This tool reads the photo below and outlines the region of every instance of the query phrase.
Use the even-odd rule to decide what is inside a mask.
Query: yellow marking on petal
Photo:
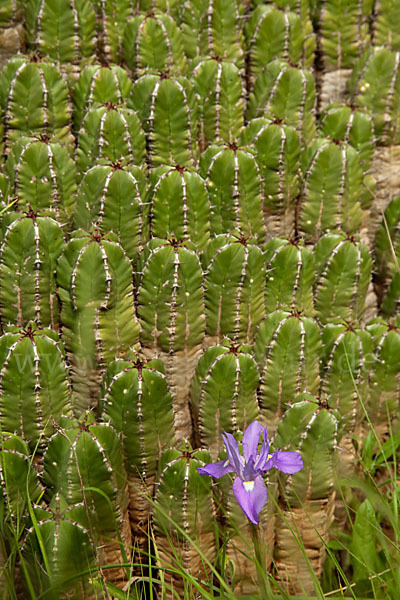
[[[250,492],[253,491],[255,483],[254,481],[244,481],[243,484],[244,487],[246,492]]]
[[[227,459],[224,463],[223,465],[224,467],[228,466],[229,462],[229,459]]]
[[[272,454],[268,454],[267,458],[267,462],[273,455]]]

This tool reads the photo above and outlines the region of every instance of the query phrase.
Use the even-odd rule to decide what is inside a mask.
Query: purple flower
[[[267,500],[267,490],[263,478],[263,472],[274,467],[284,473],[290,474],[295,473],[303,468],[302,456],[297,452],[291,452],[278,450],[269,455],[269,443],[266,429],[258,421],[254,421],[245,430],[242,441],[243,457],[239,452],[238,444],[231,433],[222,434],[228,457],[227,459],[198,468],[199,473],[219,478],[228,473],[233,473],[237,475],[233,483],[233,492],[241,508],[251,522],[255,524],[259,523],[259,514]],[[263,438],[260,450],[258,453],[259,439],[263,432]]]

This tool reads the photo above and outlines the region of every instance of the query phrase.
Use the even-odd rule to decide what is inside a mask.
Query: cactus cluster
[[[323,0],[70,0],[3,0],[0,5],[0,101],[0,535],[0,590],[18,589],[19,597],[90,599],[125,592],[133,581],[159,572],[169,598],[184,597],[187,580],[196,579],[200,588],[213,589],[220,572],[236,594],[257,594],[257,571],[246,559],[251,552],[251,531],[227,481],[214,485],[196,470],[211,461],[226,460],[221,433],[232,433],[240,443],[245,428],[256,420],[268,427],[272,448],[302,452],[304,470],[290,474],[268,472],[269,499],[260,515],[260,530],[269,550],[265,565],[288,593],[312,595],[314,583],[307,565],[320,577],[335,511],[341,513],[333,476],[354,472],[354,437],[360,444],[367,433],[366,410],[380,440],[384,442],[399,409],[400,301],[400,41],[394,1]],[[303,536],[305,555],[299,552],[290,529]]]

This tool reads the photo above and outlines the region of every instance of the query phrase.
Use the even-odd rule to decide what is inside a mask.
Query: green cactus
[[[51,58],[60,65],[79,65],[85,60],[89,60],[95,52],[96,40],[96,15],[91,0],[26,0],[26,26],[27,40],[29,48]]]
[[[36,133],[45,135],[60,143],[65,144],[71,151],[74,145],[74,139],[70,130],[70,109],[67,86],[54,63],[39,60],[36,54],[30,56],[17,55],[11,58],[0,74],[0,105],[3,115],[5,145],[7,150],[11,148],[14,142],[22,136],[31,135]]]
[[[349,322],[361,320],[364,314],[368,289],[371,282],[372,264],[371,256],[366,246],[359,241],[357,237],[338,232],[325,234],[319,241],[315,247],[316,276],[314,294],[314,299],[316,315],[322,324],[338,318]]]
[[[325,68],[332,69],[352,68],[355,61],[370,44],[369,20],[373,10],[373,0],[332,0],[324,0],[319,19],[320,25],[322,58]]]
[[[319,359],[321,352],[321,335],[319,326],[312,318],[303,316],[299,312],[276,311],[266,316],[265,320],[259,326],[255,340],[254,351],[260,374],[259,402],[262,418],[267,422],[270,431],[274,431],[278,423],[295,396],[304,392],[317,394],[319,386]]]
[[[142,13],[128,21],[124,29],[122,48],[123,52],[123,60],[135,79],[148,72],[163,72],[168,69],[184,76],[187,70],[187,63],[184,51],[182,34],[174,20],[166,14],[158,11]]]
[[[369,373],[371,364],[374,359],[373,348],[373,342],[371,334],[354,323],[345,324],[332,322],[326,324],[322,331],[322,341],[323,345],[320,395],[322,400],[327,401],[330,407],[336,409],[340,414],[346,439],[343,445],[345,447],[352,435],[359,434],[362,422],[365,417],[364,409],[369,407]],[[352,456],[348,456],[343,459],[343,464],[352,460]]]
[[[76,170],[74,162],[65,147],[53,139],[49,139],[46,135],[41,134],[37,137],[21,137],[15,142],[6,162],[5,168],[10,184],[10,193],[18,198],[17,206],[19,211],[31,211],[53,217],[59,224],[65,228],[70,224],[74,208],[76,188]]]
[[[200,173],[206,181],[208,189],[211,207],[210,223],[211,227],[211,233],[215,235],[240,231],[244,235],[252,238],[261,244],[265,237],[265,230],[262,211],[263,187],[259,168],[253,152],[245,147],[241,148],[234,142],[230,144],[213,144],[200,156]]]
[[[243,83],[239,69],[232,63],[216,57],[214,58],[203,58],[198,60],[192,74],[192,78],[199,105],[198,115],[200,128],[199,137],[200,149],[204,150],[210,143],[221,141],[232,143],[239,137],[244,121],[244,94]]]
[[[153,360],[147,361],[142,359],[140,355],[136,355],[130,360],[118,360],[112,363],[107,370],[103,382],[101,406],[104,417],[121,436],[126,471],[127,471],[129,498],[129,515],[133,537],[139,545],[146,547],[149,517],[151,506],[148,498],[153,496],[157,463],[163,451],[174,444],[174,428],[173,399],[168,389],[167,382],[161,361]]]
[[[134,13],[134,5],[137,3],[132,0],[95,0],[95,6],[97,14],[97,32],[99,43],[100,54],[108,61],[116,63],[120,63],[122,59],[122,44],[124,29],[129,19]]]
[[[88,110],[84,119],[79,133],[76,157],[77,173],[82,176],[88,169],[96,164],[102,159],[115,163],[121,161],[126,164],[144,167],[145,155],[145,137],[138,117],[134,111],[122,105],[117,105],[110,102],[101,106],[94,106]]]
[[[96,568],[96,559],[92,536],[88,528],[82,525],[85,520],[85,507],[80,503],[71,508],[62,496],[56,494],[48,507],[34,506],[33,511],[36,521],[36,527],[31,527],[27,532],[22,548],[22,555],[27,567],[32,585],[36,593],[46,600],[56,600],[69,598],[72,594],[76,600],[82,600],[90,595],[89,573],[81,575],[82,571]],[[43,559],[43,553],[46,557],[46,563]]]
[[[79,131],[83,120],[87,110],[98,103],[101,104],[114,103],[118,105],[126,102],[130,94],[132,86],[132,82],[127,73],[122,67],[115,65],[110,65],[104,66],[97,64],[93,64],[85,67],[82,71],[76,84],[73,89],[73,97],[74,119],[75,130]]]
[[[249,347],[232,344],[226,339],[220,344],[208,348],[198,362],[192,382],[190,394],[191,410],[196,430],[197,444],[207,448],[214,461],[224,446],[221,434],[225,432],[231,432],[244,431],[249,424],[258,418],[259,412],[256,393],[259,380],[257,366],[255,361],[249,352]]]
[[[160,356],[165,364],[171,391],[174,397],[175,431],[178,439],[190,438],[192,429],[188,395],[191,378],[197,362],[204,336],[205,323],[204,319],[203,274],[199,259],[188,243],[181,242],[173,238],[165,240],[155,238],[150,241],[140,257],[137,282],[137,312],[141,327],[141,341],[145,354],[150,357]]]
[[[303,311],[308,316],[312,316],[314,312],[313,287],[315,276],[315,265],[313,253],[301,241],[297,242],[292,239],[274,238],[264,246],[266,269],[265,306],[267,313],[280,309]]]
[[[23,4],[22,0],[3,0],[3,1],[0,7],[0,27],[6,27],[15,23],[20,20],[22,14]]]
[[[265,291],[265,262],[261,249],[242,236],[237,237],[220,234],[211,243],[204,256],[205,276],[205,302],[206,332],[210,343],[220,343],[225,336],[229,336],[235,343],[252,343],[257,327],[264,317],[265,313],[264,297]]]
[[[380,307],[382,314],[387,317],[395,316],[400,313],[400,235],[399,221],[400,219],[400,196],[396,196],[390,203],[385,211],[383,220],[376,235],[375,261],[377,273],[376,279],[377,289],[379,293]]]
[[[182,76],[173,77],[166,71],[158,75],[146,74],[135,81],[128,105],[136,111],[141,121],[143,128],[147,135],[147,143],[148,147],[147,160],[149,166],[157,166],[163,164],[186,166],[195,160],[197,153],[196,143],[198,126],[197,117],[196,101],[191,82]]]
[[[295,203],[300,190],[299,180],[300,154],[300,145],[298,135],[295,129],[278,120],[272,121],[266,118],[257,118],[250,121],[241,134],[241,142],[251,147],[254,151],[264,186],[264,197],[263,208],[267,239],[277,236],[294,235],[295,219]]]
[[[301,19],[295,12],[284,10],[273,5],[260,4],[252,13],[244,28],[247,46],[250,78],[251,84],[268,63],[277,58],[282,58],[294,64],[302,63],[307,67],[311,66],[314,59],[313,48],[309,46],[305,50],[305,42],[306,32]]]
[[[321,577],[326,545],[329,539],[329,529],[334,519],[333,513],[335,500],[334,481],[334,470],[338,462],[338,447],[341,437],[341,423],[338,413],[309,395],[295,399],[296,403],[287,410],[279,426],[274,445],[283,449],[300,451],[304,465],[302,470],[292,475],[279,474],[279,498],[282,509],[277,516],[276,531],[275,562],[280,580],[287,585],[286,590],[292,594],[313,594],[315,589],[314,577]],[[298,552],[296,539],[293,530],[299,535],[304,545],[305,555]]]
[[[145,178],[141,169],[133,166],[124,166],[120,161],[110,164],[96,164],[85,173],[78,189],[74,219],[75,228],[80,228],[88,231],[92,228],[96,228],[103,234],[112,231],[130,259],[134,261],[141,250],[147,238],[147,224],[145,218],[143,205],[145,200],[146,186]]]
[[[21,327],[27,326],[28,322],[34,320],[39,328],[49,327],[57,331],[59,324],[59,305],[56,293],[56,281],[54,276],[57,260],[64,248],[64,240],[62,228],[50,217],[39,217],[31,210],[26,217],[21,216],[16,218],[6,229],[0,250],[0,315],[2,323],[12,323]]]
[[[179,25],[181,19],[180,17],[182,8],[182,4],[181,0],[136,0],[137,10],[144,11],[152,12],[156,11],[160,12],[165,13],[170,17]]]
[[[181,27],[183,34],[186,55],[191,59],[200,56],[214,56],[234,63],[242,72],[244,68],[244,39],[240,17],[243,12],[243,6],[239,0],[185,0],[182,11],[182,23]]]
[[[370,392],[369,417],[374,426],[374,430],[383,442],[391,428],[389,424],[396,414],[398,405],[398,383],[400,375],[400,367],[398,358],[400,354],[400,329],[392,322],[387,322],[378,317],[366,325],[366,330],[371,334],[374,344],[374,357],[371,362],[370,383]]]
[[[363,181],[363,174],[359,157],[356,150],[350,145],[343,142],[332,141],[326,138],[317,138],[302,155],[302,168],[304,183],[299,219],[301,231],[308,241],[317,241],[323,233],[335,229],[341,229],[350,234],[358,231],[361,225],[363,215],[360,202],[360,198]]]
[[[75,414],[79,415],[86,409],[97,404],[102,374],[108,364],[116,358],[125,356],[129,349],[137,343],[139,335],[139,325],[135,315],[133,298],[132,269],[129,259],[119,244],[108,239],[95,230],[92,236],[78,229],[72,236],[58,262],[57,273],[58,291],[62,304],[63,337],[71,365],[71,376],[76,401],[74,407]]]
[[[91,532],[91,544],[95,547],[96,558],[99,566],[116,565],[127,562],[130,558],[131,535],[129,526],[127,480],[124,464],[120,437],[109,424],[95,424],[93,415],[89,414],[85,419],[78,421],[63,419],[60,424],[59,430],[50,440],[44,459],[44,471],[42,477],[46,487],[45,498],[52,504],[59,494],[65,501],[65,505],[74,511],[74,521]],[[113,583],[125,583],[126,573],[123,565],[107,570],[107,579]],[[83,510],[76,510],[79,504],[83,504]]]
[[[325,109],[321,115],[318,124],[319,133],[322,137],[326,137],[348,143],[358,152],[363,172],[366,173],[371,169],[374,153],[376,140],[375,136],[373,119],[369,111],[350,104],[340,103],[334,103]]]
[[[153,522],[156,547],[160,566],[166,568],[179,565],[179,570],[183,569],[200,582],[210,582],[211,576],[208,564],[213,564],[216,558],[215,535],[215,511],[211,489],[212,483],[210,478],[198,474],[197,468],[205,466],[210,460],[210,454],[204,450],[193,451],[187,442],[182,445],[182,450],[174,449],[166,450],[160,459],[157,477],[155,499],[153,507]],[[185,584],[179,574],[166,571],[164,575],[168,598],[174,597],[173,592],[183,599]],[[191,544],[189,539],[194,541],[196,548]],[[201,551],[202,556],[197,552],[197,548]]]
[[[375,16],[373,42],[377,47],[384,46],[395,51],[400,50],[400,30],[398,16],[398,5],[396,0],[379,0],[375,3],[374,10]]]
[[[42,452],[48,438],[54,431],[55,425],[61,415],[70,413],[71,399],[68,374],[63,351],[58,342],[58,336],[54,331],[47,329],[35,330],[30,322],[25,330],[11,325],[0,339],[0,419],[1,431],[15,433],[28,443],[32,452],[38,444],[38,449]]]
[[[378,144],[383,145],[398,144],[400,140],[400,130],[399,126],[400,114],[400,52],[395,52],[385,48],[373,47],[366,51],[355,64],[349,84],[349,92],[354,103],[360,107],[368,109],[373,117]]]
[[[306,147],[315,136],[316,129],[314,111],[316,96],[314,78],[310,72],[303,68],[293,66],[282,59],[275,59],[263,68],[254,83],[254,88],[249,97],[246,116],[248,120],[263,116],[280,120],[296,129],[299,136],[301,147]]]
[[[177,166],[173,168],[161,166],[151,171],[149,177],[149,190],[148,194],[149,212],[149,223],[150,237],[167,238],[173,238],[185,241],[190,241],[196,251],[201,252],[207,247],[210,237],[210,206],[206,184],[199,174],[193,168]]]

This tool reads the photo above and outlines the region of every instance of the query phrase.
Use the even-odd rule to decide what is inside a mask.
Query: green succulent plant
[[[40,60],[36,54],[29,56],[19,55],[12,57],[0,73],[0,105],[3,116],[5,148],[8,152],[16,140],[23,136],[35,134],[44,135],[66,145],[70,152],[74,145],[74,139],[70,130],[70,117],[71,113],[67,86],[55,63],[45,60]]]
[[[65,146],[48,137],[44,134],[40,134],[36,137],[21,137],[15,142],[6,162],[5,169],[10,185],[9,193],[17,199],[17,207],[20,212],[27,212],[31,211],[40,215],[53,217],[65,230],[69,229],[75,204],[76,182],[76,170],[74,162]]]
[[[231,236],[224,234],[219,234],[210,244],[203,258],[205,273],[204,277],[206,330],[209,345],[221,342],[225,336],[229,336],[234,343],[252,343],[257,327],[265,316],[265,262],[261,249],[243,236]]]
[[[240,0],[185,0],[182,9],[182,23],[181,28],[183,33],[185,53],[191,59],[200,56],[212,56],[232,62],[242,71],[244,70],[244,39],[240,17],[243,12],[243,6]]]
[[[205,250],[210,240],[210,205],[206,183],[194,168],[177,166],[173,167],[161,166],[152,170],[149,175],[149,188],[147,197],[150,237],[167,238],[174,238],[178,240],[189,241],[198,252]]]
[[[216,459],[223,447],[222,432],[229,432],[234,433],[244,430],[250,423],[258,418],[259,412],[256,393],[259,381],[257,366],[248,346],[238,345],[226,339],[221,343],[208,348],[198,362],[191,386],[190,396],[191,410],[194,419],[196,440],[197,445],[208,448],[212,459]]]
[[[378,229],[376,236],[375,261],[377,273],[377,279],[381,312],[386,317],[397,316],[400,312],[400,270],[399,266],[400,260],[399,220],[400,216],[400,196],[396,196],[390,203],[385,210],[384,217]]]
[[[88,109],[98,104],[103,104],[112,103],[117,105],[121,105],[126,102],[130,94],[132,86],[132,82],[127,72],[121,67],[117,65],[111,65],[89,64],[81,72],[79,78],[73,88],[73,113],[75,130],[79,131],[80,127]]]
[[[121,437],[125,468],[127,473],[129,500],[129,516],[134,542],[145,548],[147,547],[147,535],[151,505],[149,499],[153,497],[157,464],[162,452],[174,444],[175,440],[174,426],[173,399],[169,391],[162,361],[154,359],[147,361],[137,354],[129,360],[120,359],[110,364],[103,379],[102,396],[100,407],[103,415]]]
[[[312,251],[300,241],[276,237],[269,241],[264,247],[266,267],[265,305],[267,314],[277,309],[304,311],[305,315],[310,316],[314,315],[313,287],[315,276],[315,263]]]
[[[250,120],[241,134],[241,143],[250,147],[254,151],[264,188],[263,212],[266,231],[266,239],[277,236],[294,235],[296,200],[300,191],[300,144],[298,134],[294,128],[277,119],[273,120],[263,117]]]
[[[63,231],[59,224],[50,217],[39,217],[32,210],[25,216],[14,215],[14,219],[6,229],[0,249],[0,317],[3,324],[12,323],[20,327],[26,327],[29,322],[34,320],[39,328],[49,327],[56,331],[59,326],[59,305],[56,293],[56,281],[54,276],[57,260],[65,247]]]
[[[192,75],[194,90],[198,100],[199,138],[200,149],[203,150],[210,144],[221,141],[232,144],[239,136],[244,123],[245,92],[240,71],[233,63],[216,57],[205,57],[193,61],[195,65]]]
[[[192,83],[183,76],[173,77],[168,70],[157,75],[153,74],[145,74],[135,81],[128,105],[136,111],[147,137],[147,162],[150,167],[158,166],[164,164],[186,166],[193,163],[197,155],[196,141],[198,125],[197,120],[196,102]]]
[[[162,455],[158,467],[155,498],[153,509],[153,523],[155,539],[161,565],[167,568],[177,563],[198,580],[204,582],[210,581],[211,575],[208,564],[213,564],[216,556],[215,535],[215,512],[210,479],[202,476],[198,473],[197,468],[203,466],[210,461],[210,454],[204,450],[193,451],[187,442],[179,449],[166,450]],[[168,591],[168,597],[173,597],[173,591],[183,597],[185,586],[184,581],[178,573],[165,571],[164,576]],[[197,548],[201,551],[202,557],[188,539],[195,540]]]
[[[117,164],[120,160],[123,164],[145,167],[145,138],[138,115],[132,110],[123,105],[118,105],[111,102],[105,105],[95,106],[89,109],[82,123],[78,138],[78,143],[76,151],[76,162],[78,176],[82,177],[87,170],[102,160]]]
[[[30,323],[24,328],[9,326],[0,338],[0,423],[2,431],[18,435],[28,444],[31,452],[35,450],[37,444],[41,454],[46,446],[46,442],[53,433],[58,419],[64,414],[71,413],[71,397],[68,372],[65,362],[63,349],[55,332],[48,329],[35,329],[34,324]]]
[[[124,29],[122,48],[123,52],[123,60],[135,79],[148,72],[164,72],[168,69],[184,76],[187,70],[187,61],[184,51],[182,34],[177,24],[169,15],[159,11],[150,11],[139,14],[128,21]]]
[[[349,92],[353,102],[362,108],[368,109],[373,117],[376,137],[378,144],[385,145],[398,144],[400,139],[399,129],[400,109],[400,53],[386,48],[372,47],[365,51],[355,65],[349,83]]]
[[[211,233],[215,235],[238,232],[247,237],[251,237],[259,243],[264,242],[265,230],[262,209],[263,191],[263,184],[258,165],[252,150],[241,146],[234,142],[230,144],[217,143],[210,146],[200,157],[200,173],[207,183],[211,207],[210,219]]]
[[[175,429],[177,440],[190,439],[192,427],[189,406],[189,386],[202,346],[205,328],[203,288],[203,274],[199,258],[192,249],[189,242],[182,242],[176,238],[164,239],[152,238],[140,256],[137,271],[137,313],[141,328],[141,341],[146,357],[159,356],[164,362],[171,391],[174,397]],[[185,369],[181,369],[182,361],[185,365]]]
[[[130,557],[131,537],[128,516],[128,502],[127,477],[124,465],[121,443],[119,436],[110,424],[103,423],[97,424],[90,413],[87,418],[79,421],[65,419],[60,422],[59,430],[50,440],[44,459],[44,469],[42,477],[46,487],[45,497],[51,506],[60,497],[64,499],[64,505],[68,515],[60,515],[64,524],[72,517],[76,524],[90,533],[91,543],[87,553],[93,548],[99,566],[125,564]],[[107,570],[107,578],[109,582],[123,584],[126,580],[126,572],[123,566],[117,566]],[[52,551],[55,567],[63,565],[63,561],[57,557],[58,551],[57,544]],[[80,551],[85,552],[84,546]]]
[[[280,578],[288,587],[290,593],[303,593],[312,594],[314,589],[314,576],[321,576],[326,550],[326,545],[329,540],[329,529],[334,519],[335,492],[334,487],[334,469],[339,459],[338,447],[341,437],[341,420],[339,414],[310,395],[304,395],[297,398],[294,405],[288,409],[279,425],[274,445],[286,450],[293,450],[301,452],[304,466],[299,472],[292,475],[279,474],[279,500],[283,510],[277,515],[276,530],[276,542],[274,557]],[[296,538],[289,532],[293,529],[298,532],[304,543],[305,555],[296,553]],[[307,567],[311,564],[313,572]]]
[[[367,247],[355,237],[338,232],[325,234],[315,246],[316,278],[314,288],[314,299],[316,315],[320,322],[327,323],[335,319],[339,318],[349,322],[362,319],[366,308],[366,300],[368,289],[370,284],[373,264],[372,259]]]
[[[294,66],[282,59],[278,58],[270,62],[261,70],[254,83],[254,87],[249,97],[246,115],[248,120],[262,116],[281,120],[287,125],[294,127],[298,133],[302,149],[306,147],[315,136],[316,128],[314,112],[316,96],[314,79],[310,71],[303,68]]]
[[[320,329],[316,321],[310,317],[306,317],[295,311],[291,312],[281,310],[270,313],[259,326],[255,340],[254,351],[260,374],[259,398],[260,410],[263,420],[267,422],[270,431],[275,431],[278,423],[295,396],[305,392],[313,394],[318,393],[319,383],[319,358],[322,350]]]
[[[139,340],[139,324],[135,315],[133,293],[133,276],[131,264],[125,252],[118,243],[109,239],[96,230],[91,235],[78,229],[72,236],[58,262],[57,271],[58,291],[62,305],[61,319],[63,326],[63,338],[71,366],[71,376],[75,399],[74,412],[78,416],[88,408],[97,404],[102,375],[107,365],[116,358],[123,357]]]
[[[377,47],[383,46],[395,51],[400,50],[400,29],[398,19],[398,8],[396,0],[378,0],[374,6],[375,18],[373,38],[374,45],[379,46]]]
[[[60,65],[78,65],[91,58],[95,51],[96,43],[96,16],[92,0],[27,0],[25,12],[27,40],[28,46],[31,50],[37,51],[55,61]]]
[[[327,69],[352,68],[355,61],[370,44],[370,31],[369,22],[373,9],[373,0],[363,0],[359,2],[355,0],[325,0],[322,4],[319,20],[321,35],[322,58]]]
[[[304,184],[299,214],[300,230],[308,241],[318,241],[322,234],[333,229],[341,229],[350,234],[358,232],[361,226],[363,214],[360,201],[360,196],[362,192],[363,174],[358,153],[354,148],[345,142],[332,141],[326,138],[317,138],[302,155],[302,169]]]
[[[290,10],[285,10],[272,4],[260,4],[254,10],[246,23],[244,30],[248,54],[250,80],[253,81],[262,71],[265,66],[274,59],[281,58],[295,64],[302,63],[309,68],[313,62],[313,48],[309,46],[305,49],[306,30],[300,16]]]
[[[78,189],[74,214],[74,226],[88,231],[95,228],[104,235],[111,231],[117,236],[117,240],[131,260],[135,261],[147,240],[148,230],[144,207],[146,192],[146,182],[143,172],[139,167],[126,165],[121,160],[108,164],[99,163],[90,168],[83,177]]]
[[[95,0],[95,5],[97,16],[97,33],[100,52],[108,62],[120,63],[122,59],[122,42],[125,27],[129,18],[133,16],[136,3],[132,0]]]

